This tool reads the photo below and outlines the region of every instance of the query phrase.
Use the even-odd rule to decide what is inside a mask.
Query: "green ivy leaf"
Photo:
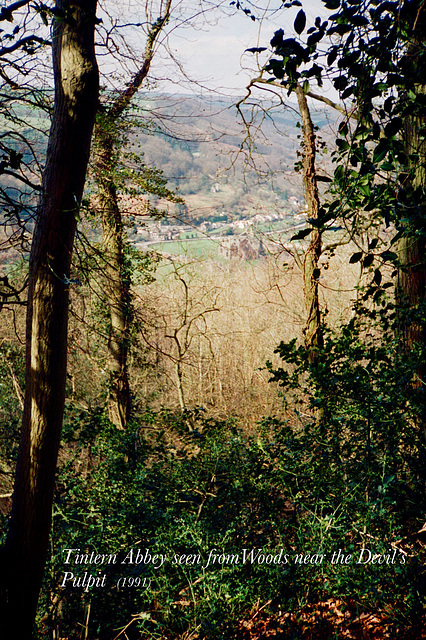
[[[363,263],[364,268],[368,268],[372,264],[374,260],[374,256],[373,254],[369,254],[364,258]]]
[[[252,47],[245,50],[246,52],[255,53],[260,53],[268,49],[265,47]]]
[[[290,241],[299,240],[303,239],[310,234],[311,230],[312,229],[303,229],[291,237]]]
[[[295,19],[294,24],[294,28],[296,32],[296,33],[300,35],[304,30],[306,25],[306,15],[302,8],[298,13]]]
[[[384,144],[381,141],[376,147],[373,153],[373,163],[376,164],[382,161],[385,157],[388,151],[388,147]]]
[[[340,0],[324,0],[324,5],[327,9],[331,10],[335,10],[339,8],[340,4]]]
[[[376,269],[374,273],[373,282],[379,286],[381,284],[382,276],[382,275],[379,269]]]
[[[380,254],[383,260],[386,261],[396,261],[397,259],[397,254],[388,250],[386,250]]]
[[[335,45],[335,47],[333,47],[327,57],[327,65],[330,66],[333,64],[337,57],[338,53],[338,49]]]

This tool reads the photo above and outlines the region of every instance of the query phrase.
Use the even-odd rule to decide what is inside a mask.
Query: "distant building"
[[[288,199],[289,204],[296,208],[300,208],[302,205],[302,204],[298,198],[294,196],[290,196]]]
[[[222,239],[219,248],[219,255],[226,259],[233,260],[253,260],[265,255],[263,244],[260,240],[251,237],[240,235],[242,236],[234,236],[228,239]]]

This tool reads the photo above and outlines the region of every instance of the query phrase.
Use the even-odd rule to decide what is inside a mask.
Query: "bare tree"
[[[18,258],[29,250],[32,226],[41,185],[42,163],[46,145],[49,101],[34,81],[37,74],[41,76],[46,71],[44,63],[39,54],[50,47],[49,35],[32,3],[22,0],[3,7],[0,12],[0,110],[2,121],[0,136],[0,249],[3,264],[0,273],[0,309],[24,305],[28,281],[22,269],[7,272],[3,265],[12,259]]]
[[[219,285],[206,282],[201,278],[196,278],[191,268],[193,265],[169,258],[167,262],[171,267],[171,271],[167,277],[169,284],[163,281],[159,294],[163,300],[153,300],[144,311],[145,318],[141,328],[142,337],[151,348],[161,352],[162,356],[173,363],[174,383],[176,387],[179,405],[183,412],[188,407],[185,390],[185,369],[192,367],[195,371],[194,345],[203,337],[208,341],[207,335],[208,331],[207,319],[212,313],[220,311],[219,300],[221,289]],[[156,327],[161,337],[160,343],[155,344],[153,327]],[[150,306],[152,317],[148,316]],[[166,305],[162,304],[166,300]]]

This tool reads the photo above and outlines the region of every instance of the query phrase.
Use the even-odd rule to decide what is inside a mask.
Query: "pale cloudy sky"
[[[222,9],[216,12],[212,11],[204,21],[200,18],[199,22],[189,22],[185,27],[179,26],[170,33],[167,43],[168,50],[155,58],[150,74],[158,79],[158,89],[166,91],[178,91],[182,93],[199,93],[210,90],[229,95],[242,95],[250,79],[257,75],[258,64],[263,64],[266,59],[265,54],[257,60],[257,56],[244,52],[247,48],[255,46],[267,46],[275,31],[280,28],[293,35],[293,22],[298,9],[283,9],[281,0],[270,0],[264,6],[268,8],[262,13],[259,9],[252,9],[261,20],[253,21],[241,11],[237,11],[227,2],[222,3]],[[302,5],[307,15],[308,23],[312,23],[316,16],[324,12],[321,0],[305,0]],[[190,79],[197,82],[199,86],[191,86],[191,82],[186,82],[170,58],[170,52]]]
[[[173,41],[177,53],[184,61],[189,73],[203,81],[205,85],[218,89],[223,88],[224,92],[239,93],[246,87],[250,79],[256,75],[258,68],[257,63],[263,64],[266,59],[265,54],[258,58],[250,53],[244,53],[247,48],[257,46],[267,46],[275,31],[280,28],[289,33],[293,33],[293,22],[298,9],[280,9],[275,12],[272,6],[261,21],[253,21],[240,11],[199,32],[182,35],[177,31]],[[310,0],[302,4],[310,23],[310,18],[314,20],[321,6],[321,1]],[[281,7],[282,3],[278,1],[269,4]]]

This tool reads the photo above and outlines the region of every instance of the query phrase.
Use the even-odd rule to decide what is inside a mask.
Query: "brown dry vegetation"
[[[304,308],[301,272],[290,255],[282,250],[257,261],[196,261],[185,258],[165,259],[158,266],[153,283],[136,286],[135,294],[135,323],[130,364],[133,394],[138,407],[175,409],[179,407],[178,387],[181,383],[186,408],[203,407],[214,417],[239,416],[247,426],[252,426],[264,415],[282,415],[284,408],[276,386],[270,383],[265,364],[268,359],[278,364],[273,353],[280,341],[288,341],[295,337],[303,342]],[[101,290],[95,278],[89,286],[73,287],[72,319],[70,329],[68,395],[83,408],[96,405],[101,399],[105,382],[105,319],[103,315]],[[348,259],[353,249],[346,246],[339,249],[332,259],[332,268],[325,270],[321,281],[321,301],[323,309],[328,309],[328,321],[332,326],[349,317],[359,275],[359,265],[349,265]],[[181,369],[179,382],[177,374],[177,363]]]

